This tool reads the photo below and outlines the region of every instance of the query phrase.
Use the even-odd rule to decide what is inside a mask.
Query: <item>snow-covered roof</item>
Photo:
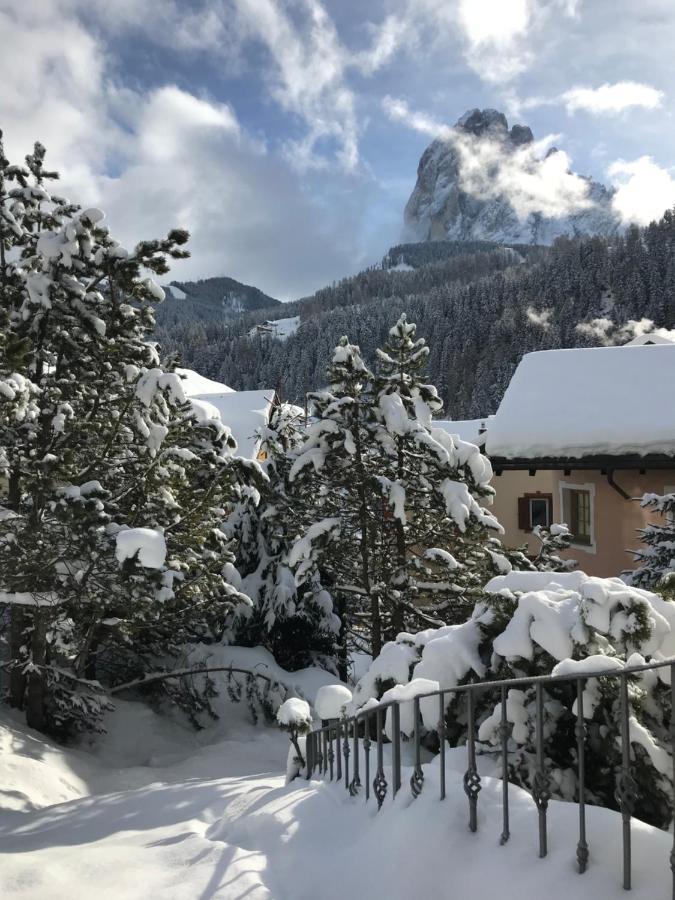
[[[233,389],[222,383],[209,379],[193,370],[182,368],[177,368],[176,371],[182,379],[182,385],[186,396],[191,397],[198,397],[213,394],[234,393]]]
[[[598,455],[623,456],[644,456],[650,454],[675,454],[675,344],[658,346],[613,347],[541,351],[528,354],[521,360],[494,418],[489,421],[486,445],[487,455],[494,457],[534,459],[545,457],[570,458]]]
[[[270,411],[274,401],[275,393],[273,389],[237,392],[224,384],[209,379],[192,370],[178,368],[177,372],[183,379],[182,384],[185,394],[193,403],[198,419],[220,418],[224,425],[228,426],[237,443],[236,456],[247,459],[255,459],[260,445],[260,438],[257,432],[268,424]]]
[[[433,427],[437,427],[452,435],[458,435],[461,440],[480,446],[485,440],[485,431],[487,423],[486,417],[481,419],[461,420],[444,420],[434,419],[432,423]]]
[[[257,429],[267,426],[276,391],[269,389],[265,390],[234,392],[199,396],[194,399],[207,402],[217,409],[224,424],[229,427],[237,443],[236,456],[247,459],[255,459],[261,442]]]
[[[675,331],[665,332],[665,328],[655,332],[642,334],[638,335],[624,345],[628,347],[636,346],[674,344],[675,342]]]

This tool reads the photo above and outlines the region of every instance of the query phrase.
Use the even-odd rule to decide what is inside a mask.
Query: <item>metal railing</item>
[[[502,787],[502,827],[500,843],[505,845],[509,839],[509,722],[507,718],[507,689],[535,687],[535,726],[536,768],[530,790],[538,813],[539,857],[546,857],[548,850],[547,813],[552,793],[545,762],[544,719],[544,686],[572,682],[576,687],[576,725],[577,781],[579,822],[576,855],[578,873],[585,873],[590,859],[586,829],[586,722],[584,718],[584,692],[587,681],[600,678],[619,679],[621,763],[617,780],[616,799],[622,819],[623,888],[630,891],[632,876],[631,845],[631,823],[638,795],[638,786],[631,770],[629,679],[633,675],[669,667],[671,708],[670,737],[673,766],[672,778],[675,791],[675,658],[664,661],[606,671],[568,675],[528,677],[472,683],[419,695],[410,700],[391,701],[360,711],[353,716],[331,721],[306,735],[306,776],[308,780],[317,772],[341,783],[354,798],[363,790],[366,802],[370,800],[371,786],[379,810],[390,790],[394,798],[402,787],[401,738],[401,704],[413,702],[414,742],[414,763],[409,785],[413,798],[417,798],[424,789],[421,735],[421,701],[437,696],[440,779],[440,800],[446,799],[446,701],[459,694],[467,694],[467,767],[462,781],[468,802],[468,826],[471,832],[478,831],[478,796],[482,786],[476,756],[476,699],[479,694],[497,692],[501,702],[501,715],[498,729]],[[671,872],[672,896],[675,900],[675,822],[673,824],[673,846],[669,860]],[[384,761],[384,742],[391,744],[391,785],[387,782]],[[391,740],[385,740],[385,714],[391,709]],[[364,764],[363,781],[361,776],[360,744],[363,750]],[[374,775],[371,769],[371,747],[375,746]]]

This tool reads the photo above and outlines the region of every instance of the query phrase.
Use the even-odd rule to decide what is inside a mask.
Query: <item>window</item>
[[[584,485],[575,486],[569,485],[562,485],[561,490],[563,520],[568,526],[573,536],[573,543],[579,545],[590,546],[594,544],[593,533],[593,492],[590,486]]]
[[[534,493],[536,494],[526,494],[518,499],[518,526],[520,530],[527,531],[532,531],[536,526],[548,527],[552,522],[552,494]]]

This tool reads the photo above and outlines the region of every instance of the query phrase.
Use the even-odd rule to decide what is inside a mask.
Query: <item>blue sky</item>
[[[294,298],[376,261],[400,237],[403,206],[413,186],[418,159],[429,141],[470,107],[496,107],[566,152],[573,169],[618,187],[616,210],[625,221],[645,222],[675,203],[672,48],[675,44],[675,4],[670,0],[210,0],[0,0],[0,124],[11,156],[22,156],[36,138],[44,142],[71,198],[105,208],[112,229],[128,244],[180,224],[192,230],[192,259],[175,267],[176,278],[229,274],[284,299]]]

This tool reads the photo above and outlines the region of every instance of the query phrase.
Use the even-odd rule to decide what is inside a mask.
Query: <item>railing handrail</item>
[[[523,676],[507,679],[484,680],[462,684],[416,695],[417,700],[472,690],[478,691],[491,688],[507,688],[533,684],[546,684],[570,681],[577,681],[581,679],[628,676],[642,672],[675,665],[675,656],[665,660],[630,667],[616,668],[605,671],[581,671],[570,674],[531,676]],[[375,712],[379,709],[386,709],[396,704],[413,702],[414,698],[410,698],[406,700],[394,699],[385,702],[377,701],[377,705],[370,705],[367,710],[359,709],[345,718],[347,722]],[[327,725],[313,731],[320,731]],[[408,685],[416,679],[412,678]]]
[[[619,694],[621,763],[617,765],[616,798],[622,818],[623,843],[623,888],[631,889],[631,821],[638,796],[638,785],[631,772],[631,711],[628,688],[630,676],[670,667],[670,690],[671,706],[670,739],[673,770],[671,776],[675,791],[675,657],[628,666],[623,665],[605,670],[584,669],[584,660],[578,660],[578,670],[560,674],[524,676],[506,679],[475,681],[384,702],[378,701],[310,731],[306,740],[306,767],[308,780],[316,769],[341,782],[353,797],[361,790],[359,741],[363,748],[365,771],[365,799],[370,797],[370,746],[376,742],[376,775],[371,785],[380,809],[388,791],[383,755],[385,722],[389,724],[387,741],[392,745],[391,773],[394,797],[401,788],[401,706],[413,703],[414,765],[409,785],[414,799],[423,791],[424,773],[421,762],[421,701],[438,698],[438,718],[436,729],[439,739],[440,775],[440,800],[446,797],[446,699],[455,694],[466,694],[468,768],[464,776],[464,790],[469,800],[469,830],[478,831],[477,803],[481,782],[476,759],[476,718],[475,697],[481,692],[499,690],[502,711],[496,730],[500,743],[503,821],[500,844],[509,841],[509,732],[511,723],[507,714],[508,688],[535,686],[535,733],[536,765],[530,791],[538,811],[539,833],[539,857],[545,857],[548,851],[547,808],[552,795],[550,779],[546,769],[544,730],[544,686],[571,683],[575,685],[575,723],[579,828],[576,855],[579,873],[586,872],[589,856],[586,834],[586,787],[585,782],[586,728],[584,698],[587,682],[593,679],[610,678],[619,679]],[[672,876],[672,896],[675,900],[675,829],[670,864]],[[376,737],[371,739],[373,718],[376,723]],[[350,756],[354,757],[351,781],[349,766]],[[675,822],[675,796],[672,810]]]

